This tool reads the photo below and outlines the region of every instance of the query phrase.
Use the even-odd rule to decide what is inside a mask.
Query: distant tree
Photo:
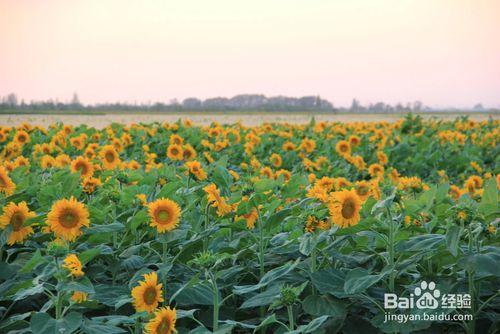
[[[484,110],[484,108],[482,104],[480,103],[476,104],[473,108],[475,110]]]
[[[79,99],[78,94],[75,92],[73,95],[72,100],[71,98],[71,103],[70,103],[72,107],[81,107],[81,103]]]
[[[6,104],[11,107],[16,107],[18,104],[18,99],[16,94],[12,93],[10,93],[6,98]]]
[[[356,112],[360,111],[360,103],[355,97],[352,101],[352,102],[351,106],[349,110],[352,112]]]

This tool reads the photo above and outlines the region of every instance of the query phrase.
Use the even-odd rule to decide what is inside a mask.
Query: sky
[[[167,102],[173,98],[229,96],[244,93],[297,96],[319,95],[339,106],[349,106],[354,97],[366,104],[381,101],[391,104],[419,100],[432,107],[470,107],[480,102],[485,106],[500,107],[500,0],[251,0],[181,0],[0,0],[0,96],[13,92],[27,101],[53,99],[68,102],[75,91],[83,103],[119,102]]]

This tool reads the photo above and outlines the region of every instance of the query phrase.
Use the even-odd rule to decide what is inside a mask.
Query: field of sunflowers
[[[16,127],[0,126],[0,333],[68,334],[73,333],[105,334],[126,333],[363,333],[492,333],[500,331],[500,262],[498,193],[500,185],[499,158],[500,120],[476,122],[463,117],[454,121],[426,120],[410,115],[396,122],[353,123],[265,124],[248,128],[240,124],[197,126],[187,119],[168,124],[113,124],[101,130],[90,127],[55,124],[47,128],[26,124]],[[407,297],[421,281],[433,281],[442,293],[467,294],[470,298],[469,309],[444,308],[439,311],[449,314],[466,313],[474,316],[469,321],[438,321],[384,322],[384,294],[390,292]],[[416,314],[422,310],[412,308],[393,312]]]

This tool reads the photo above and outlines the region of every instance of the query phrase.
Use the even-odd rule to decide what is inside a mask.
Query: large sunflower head
[[[351,148],[350,143],[344,140],[340,140],[336,145],[336,150],[338,154],[342,156],[349,155],[350,155],[351,151]]]
[[[170,144],[167,149],[167,157],[172,160],[182,160],[184,156],[184,152],[182,148],[182,146],[175,144]]]
[[[162,198],[153,202],[148,205],[148,211],[150,218],[150,226],[155,227],[159,233],[163,233],[172,230],[178,225],[181,212],[179,205],[175,202],[169,199]]]
[[[111,170],[116,168],[119,166],[120,162],[119,156],[113,145],[107,145],[103,146],[100,152],[100,156],[102,160],[104,169]]]
[[[133,288],[131,293],[134,300],[133,301],[134,306],[137,312],[145,311],[152,314],[157,307],[159,303],[163,302],[162,291],[162,283],[158,284],[158,278],[156,272],[151,272],[151,273],[143,275],[144,279],[143,281],[139,281],[139,285]]]
[[[85,158],[81,156],[78,157],[72,161],[71,166],[71,171],[74,173],[80,173],[81,178],[88,178],[92,176],[94,172],[94,168],[92,163],[88,160]]]
[[[331,201],[329,205],[329,209],[330,213],[333,223],[343,228],[355,225],[359,222],[360,218],[361,200],[357,194],[355,190],[344,190],[332,193]]]
[[[29,134],[26,131],[22,130],[18,130],[14,137],[14,141],[22,145],[30,142],[30,138]]]
[[[3,213],[0,217],[0,229],[5,229],[8,225],[12,225],[12,231],[9,236],[7,243],[11,245],[15,243],[21,243],[25,240],[27,236],[33,233],[33,230],[31,226],[24,226],[25,220],[35,217],[36,213],[29,210],[28,205],[24,201],[17,204],[11,202],[3,208]]]
[[[3,166],[0,166],[0,192],[4,193],[5,195],[9,196],[13,194],[16,188],[15,184],[8,175],[7,169]]]
[[[176,310],[169,307],[165,307],[158,309],[155,313],[155,317],[148,322],[145,327],[145,334],[170,334],[175,332],[176,314]]]
[[[59,200],[53,204],[51,210],[47,216],[47,223],[56,236],[72,242],[77,237],[82,234],[81,229],[82,225],[88,227],[90,223],[89,220],[89,212],[83,203],[78,202],[75,198],[71,197],[69,200],[65,199]]]

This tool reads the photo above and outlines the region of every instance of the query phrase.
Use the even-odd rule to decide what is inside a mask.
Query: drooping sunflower
[[[171,159],[172,160],[182,160],[184,151],[183,152],[182,146],[176,144],[172,144],[168,146],[167,151],[167,157]]]
[[[164,307],[159,309],[155,313],[155,317],[148,322],[145,327],[145,334],[170,334],[175,332],[176,314],[176,308],[172,309],[169,307]]]
[[[18,204],[11,202],[3,208],[3,213],[0,217],[0,229],[5,229],[8,225],[12,225],[12,232],[10,233],[8,241],[7,240],[8,245],[12,245],[15,243],[22,243],[28,235],[32,234],[33,230],[31,226],[24,226],[25,221],[36,216],[35,212],[30,211],[25,201]]]
[[[15,184],[8,175],[8,173],[4,166],[0,166],[0,192],[4,193],[7,197],[13,194],[16,188]]]
[[[119,166],[120,162],[119,156],[113,145],[104,145],[99,153],[102,160],[104,169],[111,170],[115,169]]]
[[[84,273],[82,269],[82,265],[79,259],[78,258],[75,254],[70,254],[66,256],[66,257],[63,261],[62,267],[68,270],[71,275],[76,278],[84,276]]]
[[[169,199],[162,198],[148,204],[148,211],[150,218],[150,226],[155,227],[159,233],[162,233],[173,230],[178,224],[181,213],[181,209],[177,203]]]
[[[377,163],[376,163],[369,165],[368,171],[371,177],[379,177],[383,176],[384,170],[385,170],[383,166]]]
[[[332,193],[331,202],[330,200],[329,209],[330,213],[333,223],[343,228],[355,225],[359,223],[360,217],[360,211],[362,202],[355,190],[344,190]]]
[[[137,312],[145,311],[149,313],[153,313],[158,306],[158,304],[164,300],[162,296],[162,283],[158,284],[158,277],[156,272],[151,272],[151,273],[143,275],[145,281],[139,281],[139,285],[133,288],[131,292],[133,299],[133,304]]]
[[[72,242],[77,237],[82,234],[81,229],[84,226],[88,227],[90,223],[89,218],[89,212],[83,203],[78,202],[75,198],[71,197],[70,199],[62,199],[55,202],[47,216],[47,223],[56,236]]]
[[[72,161],[71,166],[71,171],[74,173],[80,173],[80,177],[83,178],[88,178],[92,176],[94,172],[94,168],[92,163],[88,160],[85,158],[81,156],[78,157]]]
[[[189,173],[193,174],[199,181],[204,180],[207,178],[207,174],[206,173],[203,169],[200,162],[195,160],[194,161],[190,161],[185,164],[188,169],[189,169]]]
[[[203,189],[207,195],[207,199],[208,203],[210,203],[212,207],[216,208],[218,216],[223,216],[231,212],[232,211],[232,207],[228,204],[227,203],[224,197],[220,196],[220,194],[219,190],[216,185],[213,183],[209,185],[203,188]]]

